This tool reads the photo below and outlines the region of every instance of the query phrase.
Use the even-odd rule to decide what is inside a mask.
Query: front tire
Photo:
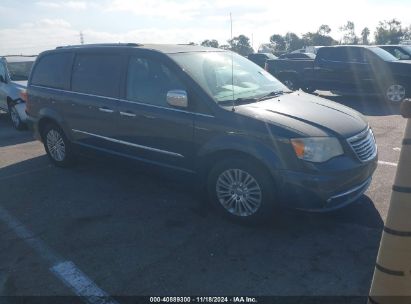
[[[53,164],[59,167],[68,167],[72,166],[74,158],[70,143],[64,133],[60,127],[53,123],[54,124],[49,124],[43,129],[42,135],[44,146],[47,154],[49,158]]]
[[[400,103],[405,99],[406,95],[406,91],[405,86],[404,86],[401,84],[394,84],[387,86],[387,87],[385,91],[385,98],[388,102],[395,103]]]
[[[10,103],[8,106],[9,113],[11,121],[15,129],[19,130],[20,131],[25,129],[26,127],[26,126],[21,119],[19,114],[14,103]]]
[[[218,211],[224,215],[239,222],[256,223],[265,221],[273,215],[275,194],[275,185],[273,179],[266,168],[252,160],[247,158],[235,157],[236,158],[223,160],[215,165],[211,170],[208,176],[207,186],[209,198]]]

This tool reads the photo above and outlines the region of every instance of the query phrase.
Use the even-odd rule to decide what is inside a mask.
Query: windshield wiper
[[[282,95],[284,94],[288,94],[292,92],[290,91],[286,91],[281,90],[277,91],[274,91],[262,96],[263,97],[258,98],[257,101],[261,101],[273,98],[273,97],[277,97]]]
[[[226,100],[220,101],[217,103],[222,104],[228,104],[232,105],[234,103],[235,105],[251,103],[258,101],[258,99],[256,98],[237,98],[233,100]]]
[[[220,104],[228,104],[232,105],[233,104],[235,105],[244,104],[257,102],[269,99],[280,96],[280,95],[287,94],[291,93],[293,91],[289,91],[277,90],[279,91],[274,91],[264,95],[263,96],[258,98],[256,97],[244,98],[240,97],[233,100],[227,99],[229,100],[224,100],[217,102]]]

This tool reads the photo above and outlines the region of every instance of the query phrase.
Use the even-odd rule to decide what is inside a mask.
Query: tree
[[[222,45],[220,45],[219,48],[225,50],[230,50],[230,45],[226,44]]]
[[[250,44],[250,39],[244,35],[240,35],[238,36],[233,38],[229,40],[228,41],[231,50],[240,54],[241,55],[246,56],[254,52]]]
[[[300,38],[295,33],[289,32],[284,36],[284,40],[286,44],[286,50],[287,52],[291,52],[302,48],[304,47],[304,41]]]
[[[317,32],[319,34],[323,36],[324,36],[328,35],[331,31],[331,28],[327,25],[324,24],[320,26]]]
[[[275,50],[275,46],[273,44],[269,43],[264,43],[259,46],[258,51],[260,53],[270,53],[274,54]]]
[[[391,19],[393,20],[386,20],[382,22],[380,21],[375,33],[375,43],[378,44],[399,44],[404,35],[404,32],[401,25],[401,22],[395,19]]]
[[[210,40],[206,39],[208,40],[204,40],[201,44],[202,46],[209,47],[218,48],[219,46],[219,45],[218,41],[214,39]]]
[[[364,45],[368,45],[369,43],[369,38],[368,38],[370,34],[370,31],[368,27],[366,27],[362,30],[361,34],[362,44]]]
[[[344,35],[342,39],[342,44],[358,44],[359,40],[355,33],[355,26],[354,22],[350,21],[347,21],[346,25],[340,27],[340,31],[344,33]]]
[[[274,45],[273,46],[276,52],[282,52],[286,51],[286,42],[283,36],[278,34],[275,34],[270,37],[270,43]]]
[[[328,46],[337,44],[338,42],[332,38],[329,34],[331,32],[331,28],[328,25],[324,24],[318,28],[317,32],[308,32],[302,35],[301,43],[305,46],[316,46],[314,45],[323,46]]]
[[[330,46],[339,43],[330,36],[326,36],[320,35],[317,31],[316,33],[308,32],[302,36],[303,41],[305,46]]]
[[[404,34],[402,38],[404,40],[411,40],[411,25],[407,28],[406,28],[403,30]]]

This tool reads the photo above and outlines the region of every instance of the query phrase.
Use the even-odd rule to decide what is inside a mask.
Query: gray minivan
[[[205,187],[210,201],[227,216],[243,221],[256,221],[270,217],[278,203],[299,209],[325,211],[339,208],[357,200],[368,187],[377,164],[377,149],[371,129],[363,116],[352,109],[324,99],[298,91],[292,93],[280,82],[260,67],[243,57],[231,52],[217,49],[182,45],[103,44],[62,47],[39,54],[28,84],[27,114],[36,135],[43,142],[50,160],[57,166],[69,166],[77,153],[99,152],[196,175]]]

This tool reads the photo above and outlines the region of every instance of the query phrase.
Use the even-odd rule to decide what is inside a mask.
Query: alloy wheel
[[[223,207],[229,212],[234,215],[244,217],[255,214],[260,208],[262,201],[262,191],[260,186],[255,178],[247,172],[240,169],[229,169],[222,172],[219,176],[216,183],[216,192],[218,200]]]
[[[66,155],[66,151],[64,141],[61,135],[58,131],[52,129],[47,133],[46,140],[47,147],[51,157],[56,161],[60,162],[64,160]]]
[[[404,99],[406,94],[404,86],[400,85],[392,85],[388,87],[386,94],[386,96],[389,101],[396,102],[400,102]]]

